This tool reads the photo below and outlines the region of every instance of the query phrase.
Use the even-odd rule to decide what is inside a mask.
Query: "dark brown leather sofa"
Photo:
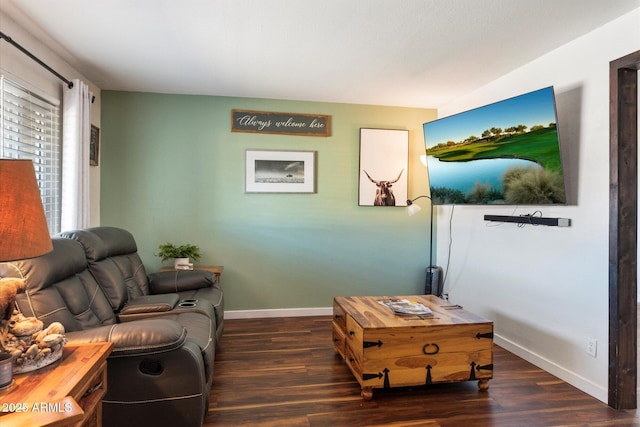
[[[136,285],[125,271],[115,274],[123,265],[127,264],[144,284],[146,275],[141,264],[136,266],[137,253],[119,258],[111,252],[111,261],[106,257],[111,280],[107,286],[101,287],[96,279],[100,272],[86,254],[87,248],[73,238],[57,237],[52,239],[54,251],[37,258],[0,264],[0,276],[25,278],[25,292],[17,295],[16,304],[24,316],[36,316],[47,326],[54,321],[64,324],[69,343],[107,341],[114,342],[113,350],[107,362],[108,382],[107,393],[103,401],[103,425],[120,427],[125,425],[148,426],[168,425],[183,426],[200,426],[207,411],[213,375],[217,331],[222,331],[222,325],[218,325],[213,303],[204,299],[208,286],[217,288],[209,295],[216,295],[219,290],[212,277],[196,279],[195,271],[186,275],[186,287],[193,291],[201,289],[199,304],[180,306],[183,296],[175,293],[166,293],[156,296],[136,290]],[[222,309],[222,296],[220,291],[218,308]],[[173,276],[174,286],[181,286]]]
[[[104,226],[64,232],[58,236],[75,240],[82,244],[88,261],[89,269],[107,296],[116,314],[122,319],[126,316],[134,317],[148,317],[150,311],[161,311],[168,307],[172,310],[191,311],[203,311],[211,317],[212,312],[216,322],[216,342],[220,341],[223,331],[224,302],[223,293],[213,274],[207,271],[193,270],[169,272],[159,272],[147,274],[141,259],[137,252],[137,244],[132,234],[122,228]]]

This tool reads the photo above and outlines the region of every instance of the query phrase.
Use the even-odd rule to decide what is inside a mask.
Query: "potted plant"
[[[161,257],[162,262],[172,258],[174,259],[174,268],[178,269],[178,265],[188,265],[191,259],[192,260],[197,263],[201,258],[199,247],[191,244],[186,244],[178,246],[168,242],[158,246],[158,251],[157,256]]]

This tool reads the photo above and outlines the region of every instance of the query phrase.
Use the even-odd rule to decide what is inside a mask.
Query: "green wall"
[[[359,145],[359,128],[408,129],[410,141],[409,196],[428,194],[426,168],[419,162],[419,155],[424,153],[422,123],[436,118],[436,110],[422,109],[257,99],[103,91],[101,124],[101,224],[127,228],[135,237],[147,270],[154,271],[162,264],[154,254],[158,244],[166,242],[197,244],[203,252],[203,264],[225,265],[222,281],[227,310],[330,307],[335,295],[373,295],[422,293],[424,283],[424,271],[429,259],[428,231],[430,210],[426,198],[421,201],[424,208],[418,215],[408,217],[403,207],[358,207]],[[244,189],[244,153],[249,149],[317,150],[317,194],[245,194]],[[331,137],[315,137],[234,133],[230,131],[232,108],[331,115]]]

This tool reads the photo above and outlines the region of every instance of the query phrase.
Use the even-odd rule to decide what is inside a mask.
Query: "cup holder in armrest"
[[[198,301],[198,299],[185,299],[180,302],[182,303],[197,303]]]
[[[179,307],[185,308],[196,307],[196,302],[191,302],[183,301],[179,303],[178,306]]]

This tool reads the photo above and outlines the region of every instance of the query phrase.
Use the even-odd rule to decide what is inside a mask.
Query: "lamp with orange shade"
[[[51,251],[52,245],[34,169],[33,162],[29,160],[0,159],[0,262],[36,257]]]
[[[0,262],[12,261],[36,257],[50,252],[53,248],[41,199],[33,164],[32,160],[0,159]],[[0,357],[0,388],[12,384],[12,362],[16,361],[17,350],[9,345],[11,333],[10,325],[15,324],[15,320],[12,316],[14,311],[16,293],[24,287],[24,279],[8,278],[0,278]]]

